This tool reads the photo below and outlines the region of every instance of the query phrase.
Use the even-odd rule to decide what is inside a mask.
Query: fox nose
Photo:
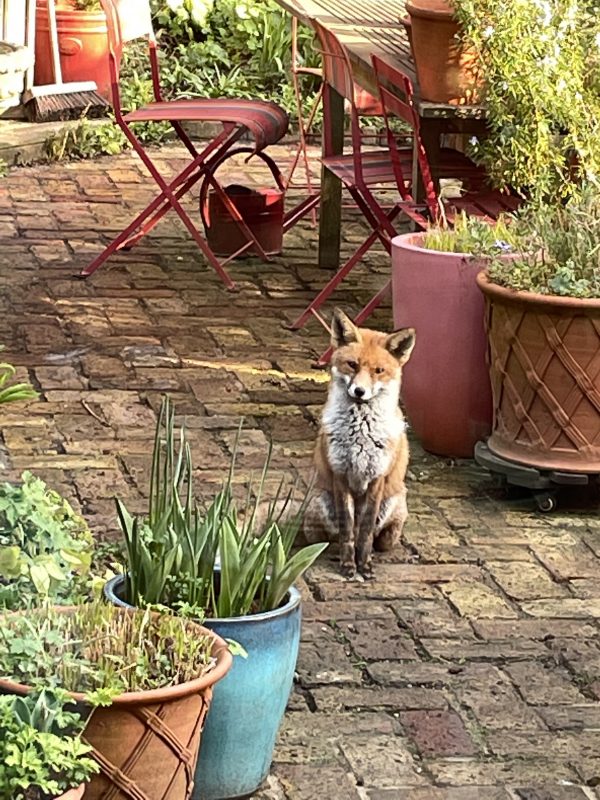
[[[359,399],[364,397],[365,393],[365,389],[364,388],[355,386],[353,390],[354,396]]]

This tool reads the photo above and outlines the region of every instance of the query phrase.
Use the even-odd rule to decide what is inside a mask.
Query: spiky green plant
[[[272,448],[268,450],[258,483],[250,481],[245,502],[240,511],[232,493],[237,446],[235,446],[228,475],[223,486],[205,510],[194,499],[191,451],[183,427],[176,434],[173,407],[168,397],[163,400],[157,423],[154,445],[148,515],[132,516],[120,500],[116,500],[119,520],[125,539],[127,555],[127,600],[137,605],[159,605],[192,613],[206,613],[215,616],[238,616],[271,610],[279,606],[293,584],[326,548],[327,544],[315,544],[291,553],[308,498],[307,494],[297,503],[298,490],[297,483],[285,490],[285,477],[281,479],[274,501],[263,503],[264,488],[269,473]],[[257,511],[266,505],[267,509],[262,520]],[[220,557],[220,570],[217,570],[217,553]]]

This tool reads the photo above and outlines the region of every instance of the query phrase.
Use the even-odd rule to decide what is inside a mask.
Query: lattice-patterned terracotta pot
[[[584,473],[600,473],[600,301],[512,291],[491,282],[484,271],[477,276],[477,282],[486,299],[486,326],[489,343],[489,362],[494,411],[493,431],[487,445],[495,455],[517,462],[544,469],[556,469]]]
[[[85,800],[188,800],[191,796],[202,730],[212,697],[212,688],[231,668],[232,656],[225,641],[211,631],[198,625],[198,634],[214,636],[212,654],[216,661],[215,667],[205,675],[195,680],[169,688],[127,693],[115,697],[110,707],[98,708],[93,712],[82,736],[93,748],[90,756],[100,765],[100,771],[85,787]],[[30,687],[3,678],[0,682],[0,691],[15,694],[27,694]],[[85,700],[84,694],[70,693],[76,701],[83,704]],[[63,610],[67,613],[71,610],[66,606]]]

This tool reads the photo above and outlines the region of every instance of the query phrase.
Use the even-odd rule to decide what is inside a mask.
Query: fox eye
[[[352,360],[348,360],[347,363],[348,367],[352,369],[352,370],[356,370],[358,368],[358,364],[357,362]]]
[[[381,374],[385,371],[383,367],[376,367],[375,369],[375,373],[377,374]]]

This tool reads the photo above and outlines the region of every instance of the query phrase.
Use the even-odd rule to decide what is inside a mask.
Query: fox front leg
[[[362,512],[358,525],[356,540],[356,562],[358,570],[365,579],[372,579],[373,575],[371,559],[377,518],[380,510],[384,487],[383,478],[373,482],[369,487],[365,496]]]
[[[354,527],[354,503],[348,488],[340,481],[336,481],[334,485],[334,497],[339,537],[339,550],[340,568],[343,575],[348,578],[353,578],[356,573]]]

